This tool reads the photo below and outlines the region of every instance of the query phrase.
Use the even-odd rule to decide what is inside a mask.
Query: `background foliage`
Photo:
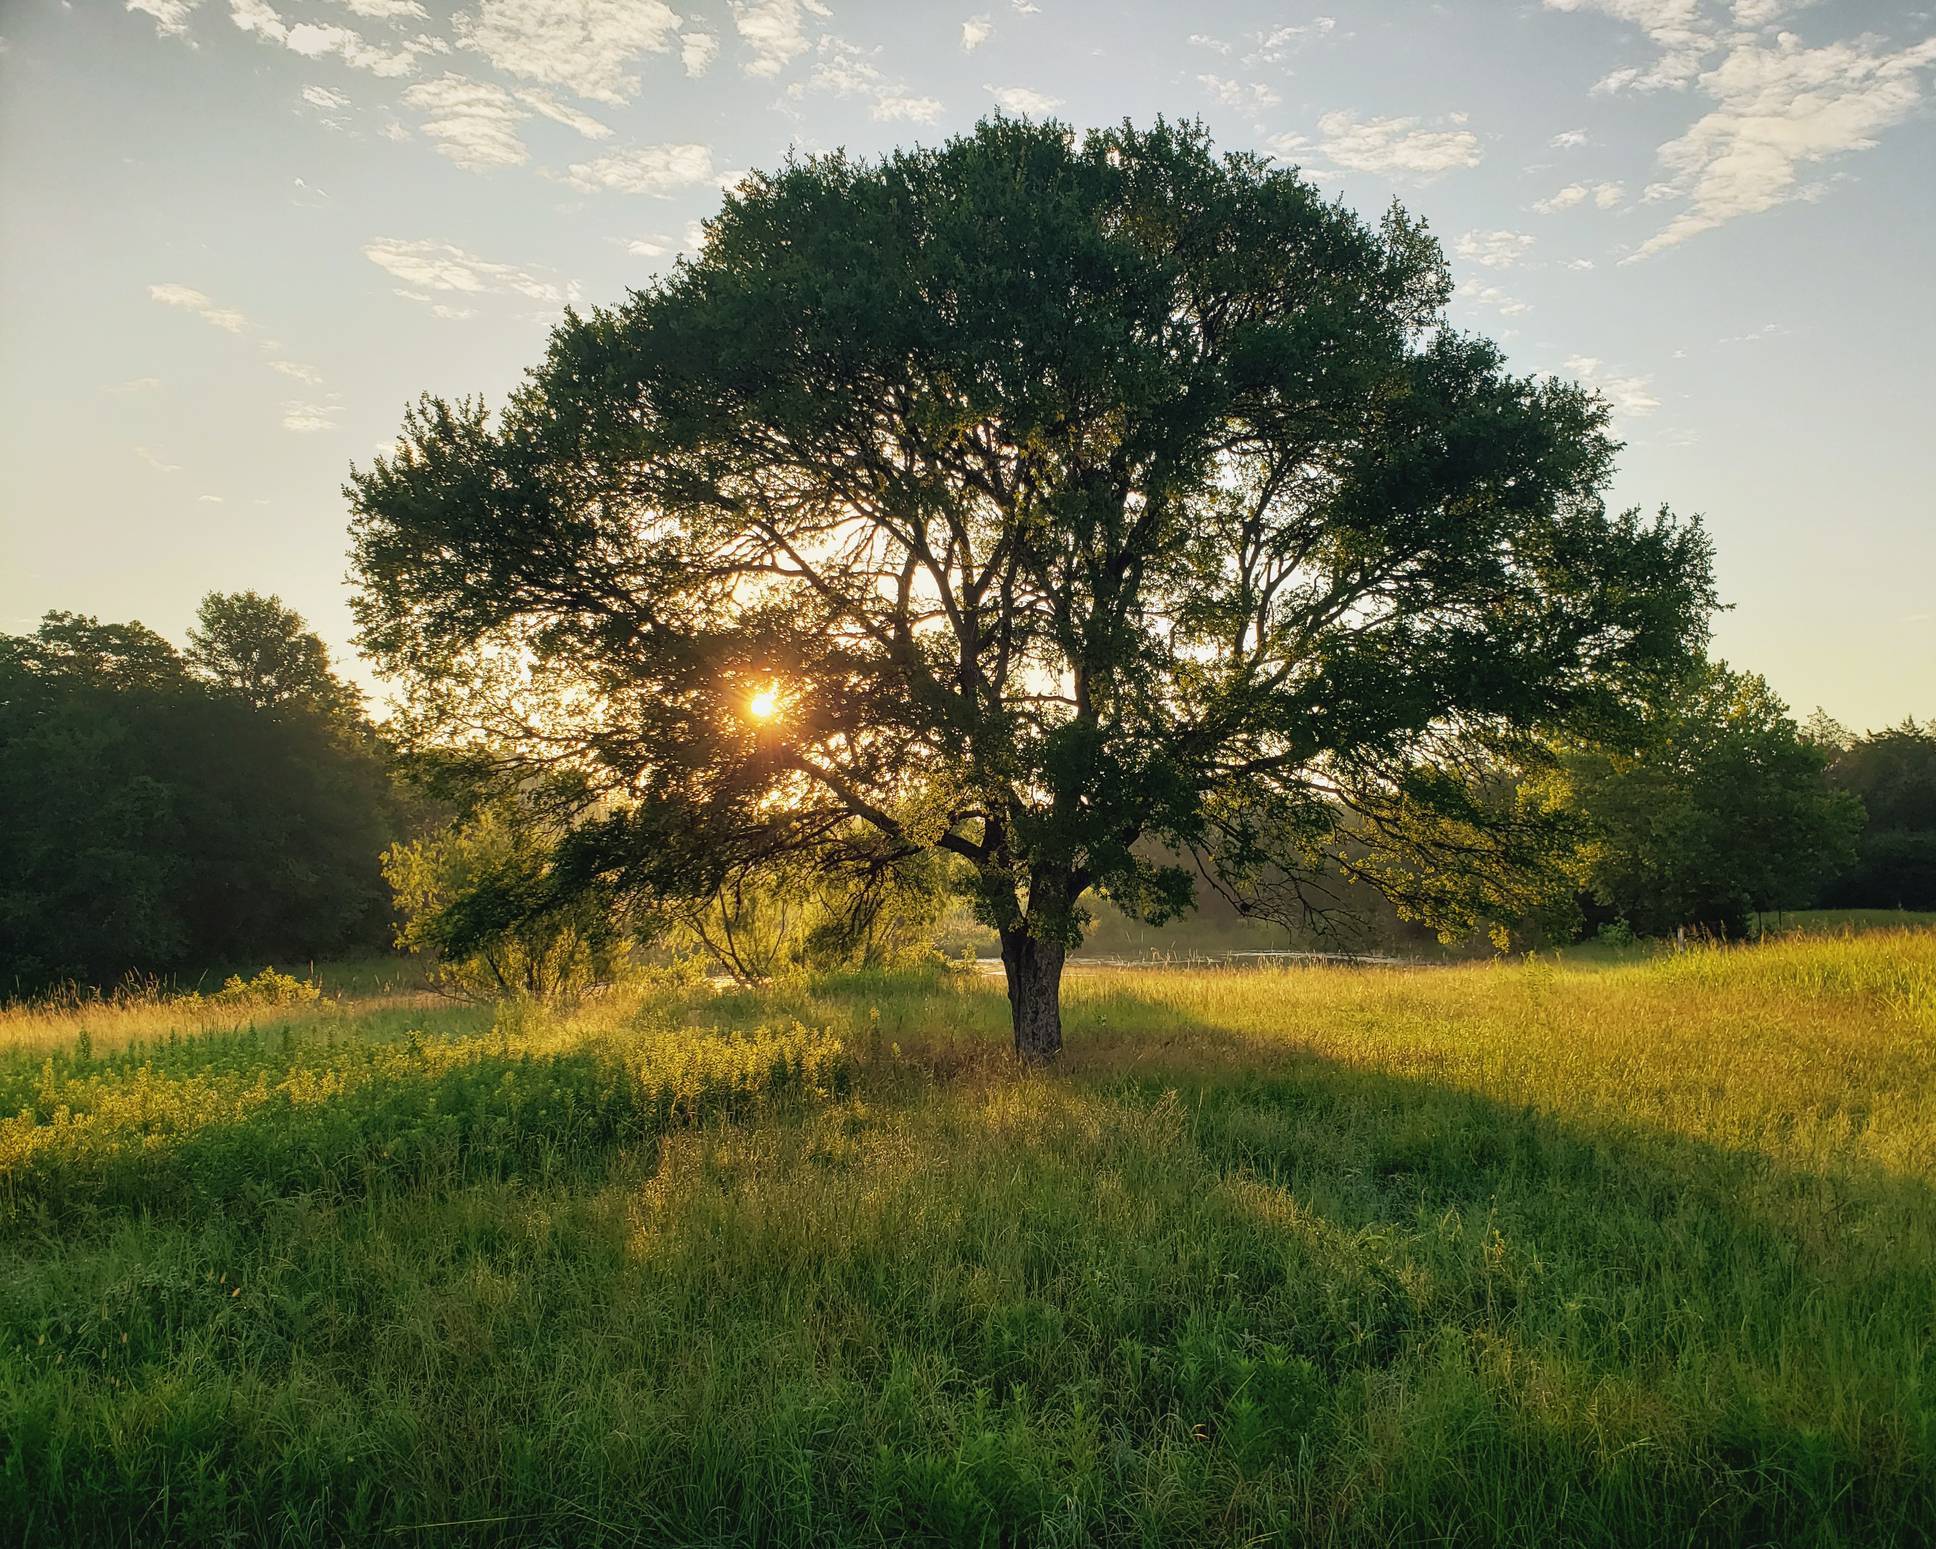
[[[194,648],[186,657],[146,627],[52,612],[30,636],[0,636],[0,896],[0,995],[21,994],[67,980],[109,985],[130,972],[198,972],[219,965],[299,960],[386,945],[388,900],[375,858],[406,817],[381,745],[352,691],[331,673],[319,641],[275,601],[245,593],[204,602]]]

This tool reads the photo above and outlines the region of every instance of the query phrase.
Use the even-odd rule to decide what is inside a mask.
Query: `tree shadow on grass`
[[[531,1052],[506,1041],[496,1048],[468,1047],[456,1061],[422,1048],[384,1050],[380,1070],[259,1068],[259,1085],[203,1086],[189,1069],[180,1079],[151,1081],[148,1070],[133,1071],[126,1089],[84,1090],[96,1105],[76,1113],[52,1097],[0,1125],[0,1238],[70,1237],[77,1229],[127,1216],[253,1218],[276,1201],[301,1195],[328,1204],[382,1191],[423,1190],[520,1177],[539,1184],[598,1166],[618,1148],[647,1148],[677,1125],[742,1116],[765,1106],[845,1090],[850,1069],[837,1047],[787,1043],[717,1064],[675,1061],[660,1075],[604,1048]]]
[[[1376,1474],[1375,1538],[1539,1542],[1926,1543],[1936,1539],[1936,1200],[1929,1181],[1846,1152],[1816,1170],[1750,1145],[1731,1147],[1645,1123],[1516,1105],[1453,1084],[1335,1061],[1311,1050],[1264,1050],[1255,1071],[1203,1067],[1192,1052],[1231,1035],[1160,1007],[1161,1047],[1134,1046],[1143,1003],[1128,993],[1097,1006],[1072,1044],[1071,1067],[1091,1073],[1131,1111],[1173,1106],[1188,1116],[1190,1143],[1217,1178],[1215,1208],[1243,1213],[1290,1255],[1314,1250],[1354,1264],[1344,1317],[1307,1286],[1286,1320],[1319,1336],[1295,1345],[1340,1393],[1359,1393],[1352,1491]]]

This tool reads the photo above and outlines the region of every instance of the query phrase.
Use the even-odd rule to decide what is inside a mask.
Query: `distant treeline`
[[[1912,719],[1882,731],[1856,738],[1834,723],[1818,718],[1810,727],[1829,741],[1835,753],[1828,772],[1831,783],[1861,799],[1866,814],[1855,861],[1824,884],[1819,902],[1828,907],[1891,907],[1936,910],[1936,719],[1919,724]]]
[[[507,868],[531,886],[547,862],[542,835],[510,836],[480,850],[478,818],[445,830],[408,783],[357,693],[333,671],[323,642],[280,600],[247,592],[206,597],[182,651],[146,627],[51,612],[33,634],[0,638],[0,1000],[70,983],[108,987],[130,974],[176,976],[389,949],[401,914],[408,937],[436,936],[448,911],[477,913],[470,872],[502,882]],[[1644,747],[1560,749],[1498,798],[1539,819],[1555,842],[1547,874],[1497,902],[1495,939],[1553,940],[1610,928],[1657,936],[1685,925],[1738,935],[1753,912],[1811,906],[1936,909],[1936,727],[1914,721],[1859,737],[1819,715],[1799,726],[1760,678],[1713,665],[1652,711]],[[749,943],[774,934],[772,894],[798,903],[765,956],[810,964],[813,953],[780,940],[853,946],[835,927],[864,915],[870,932],[901,929],[873,913],[825,904],[826,922],[799,913],[819,895],[797,877],[707,900],[666,918],[687,922],[683,937],[736,971]],[[933,933],[942,878],[925,874],[888,896],[909,930]],[[1339,889],[1350,909],[1402,929],[1390,905],[1359,883]],[[1238,927],[1226,901],[1206,896],[1203,928]],[[575,920],[573,941],[611,932]],[[528,940],[498,944],[529,957]]]
[[[0,999],[69,982],[107,986],[131,973],[162,975],[382,949],[391,943],[390,900],[377,857],[403,828],[404,805],[358,693],[334,674],[322,641],[278,599],[246,593],[206,597],[184,652],[144,626],[51,612],[33,634],[0,639]]]

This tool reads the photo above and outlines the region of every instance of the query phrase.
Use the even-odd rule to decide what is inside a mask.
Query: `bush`
[[[320,988],[314,983],[266,967],[248,981],[232,974],[208,999],[213,1003],[222,1006],[286,1006],[312,1003],[320,998]]]
[[[545,875],[552,844],[542,824],[513,798],[486,806],[469,819],[431,837],[392,846],[382,857],[383,875],[392,888],[398,916],[396,944],[427,961],[433,985],[459,998],[480,1001],[518,997],[547,1002],[569,1002],[615,979],[628,963],[632,945],[599,894],[581,895],[561,905],[548,901]]]

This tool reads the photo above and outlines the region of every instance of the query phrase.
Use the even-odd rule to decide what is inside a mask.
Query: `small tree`
[[[1216,156],[1198,127],[1094,131],[995,119],[942,146],[864,162],[835,153],[748,177],[709,226],[704,251],[617,308],[569,318],[495,426],[482,404],[425,400],[407,415],[398,451],[350,477],[362,644],[411,694],[405,723],[419,740],[489,742],[507,779],[569,767],[601,816],[576,828],[557,863],[556,884],[703,897],[741,869],[775,861],[883,869],[933,849],[965,861],[978,913],[1000,934],[1018,1055],[1042,1061],[1060,1048],[1059,978],[1091,887],[1145,920],[1187,909],[1199,871],[1239,891],[1273,861],[1291,869],[1348,815],[1433,798],[1429,770],[1541,730],[1602,728],[1699,649],[1712,599],[1707,545],[1696,525],[1604,510],[1613,454],[1605,405],[1575,384],[1511,375],[1498,348],[1446,325],[1450,281],[1438,243],[1399,208],[1372,227],[1297,175],[1249,155]]]
[[[1577,819],[1586,836],[1582,877],[1592,896],[1645,935],[1693,925],[1727,936],[1745,933],[1751,913],[1809,904],[1824,881],[1851,860],[1863,817],[1860,801],[1829,786],[1823,775],[1833,749],[1799,728],[1764,679],[1714,664],[1695,674],[1651,711],[1638,752],[1625,754],[1590,748],[1568,754],[1548,794]]]

